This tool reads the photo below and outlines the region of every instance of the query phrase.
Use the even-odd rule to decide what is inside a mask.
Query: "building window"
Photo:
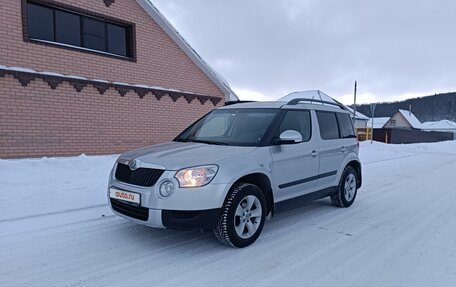
[[[396,125],[396,120],[392,119],[390,122],[390,126],[393,127],[397,126]]]
[[[28,28],[28,33],[30,38],[34,38],[49,41],[54,41],[54,29],[53,10],[49,8],[31,4],[27,4]]]
[[[71,45],[76,46],[81,46],[81,16],[62,11],[56,10],[54,12],[54,25],[55,37],[54,41],[59,43]],[[33,23],[29,23],[29,25],[33,25]]]
[[[59,44],[85,50],[95,51],[107,54],[125,57],[129,58],[133,58],[132,43],[133,45],[132,26],[111,21],[62,8],[33,1],[26,1],[27,34],[28,39]]]

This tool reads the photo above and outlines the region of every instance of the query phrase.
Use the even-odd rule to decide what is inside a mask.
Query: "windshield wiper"
[[[180,138],[176,138],[178,139],[174,139],[174,141],[179,142],[188,142],[188,140],[186,139]]]
[[[182,138],[179,138],[174,140],[174,141],[179,142],[189,142],[202,143],[206,144],[223,145],[229,145],[228,143],[216,141],[210,140],[205,140],[193,139],[185,138],[187,139]]]
[[[201,143],[217,145],[229,145],[228,143],[216,141],[208,140],[189,139],[185,140],[188,141],[194,142],[198,143]]]

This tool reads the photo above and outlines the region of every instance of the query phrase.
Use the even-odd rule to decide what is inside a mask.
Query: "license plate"
[[[110,188],[110,198],[121,200],[133,203],[140,204],[140,194],[131,192],[124,191],[112,188]]]

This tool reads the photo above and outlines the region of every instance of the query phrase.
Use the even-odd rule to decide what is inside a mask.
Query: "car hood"
[[[129,161],[135,159],[146,164],[161,166],[168,170],[177,170],[188,167],[201,165],[216,164],[225,159],[235,157],[241,157],[246,154],[254,151],[258,147],[238,146],[215,145],[189,142],[169,142],[167,143],[159,144],[146,147],[124,153],[119,157],[119,161]]]

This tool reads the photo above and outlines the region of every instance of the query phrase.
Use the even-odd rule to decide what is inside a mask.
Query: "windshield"
[[[196,142],[212,144],[242,146],[258,146],[263,138],[273,119],[277,113],[278,109],[222,109],[220,110],[215,110],[198,121],[188,128],[177,137],[174,141],[187,142]]]

